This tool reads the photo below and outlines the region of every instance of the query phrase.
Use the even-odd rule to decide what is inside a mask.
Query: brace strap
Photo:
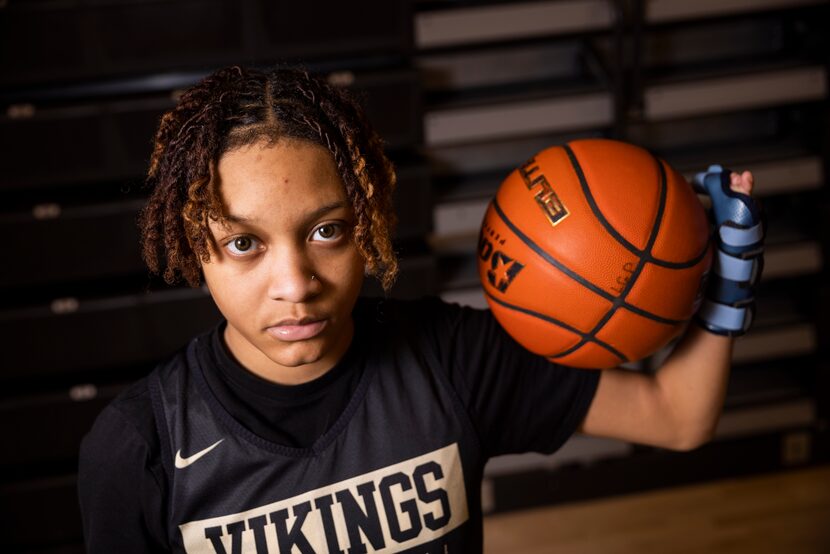
[[[698,319],[709,331],[719,334],[731,336],[743,335],[751,325],[754,313],[752,306],[736,307],[724,305],[708,299],[705,300],[698,313]]]
[[[713,269],[716,274],[724,279],[740,283],[755,283],[757,279],[757,275],[760,264],[757,257],[745,259],[732,255],[722,250],[717,249]]]

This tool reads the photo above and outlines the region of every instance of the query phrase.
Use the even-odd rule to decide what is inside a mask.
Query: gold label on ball
[[[534,157],[519,167],[519,172],[525,184],[530,191],[535,191],[534,198],[551,224],[555,227],[570,214],[555,192],[548,181],[543,172],[542,173]]]

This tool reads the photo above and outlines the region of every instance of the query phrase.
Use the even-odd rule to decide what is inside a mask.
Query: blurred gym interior
[[[737,343],[726,405],[713,442],[691,452],[674,452],[576,435],[555,456],[525,455],[493,459],[483,485],[487,553],[596,552],[830,552],[830,442],[829,293],[826,260],[830,254],[828,71],[830,3],[816,0],[414,0],[350,2],[241,0],[8,0],[0,2],[0,236],[7,238],[0,277],[0,338],[3,350],[0,431],[6,445],[0,458],[0,531],[4,552],[63,554],[84,552],[75,488],[78,444],[99,411],[122,389],[219,318],[205,290],[171,287],[149,276],[140,259],[135,218],[147,194],[141,185],[158,119],[184,89],[219,66],[297,62],[358,93],[399,171],[397,248],[403,269],[392,296],[410,298],[430,294],[467,305],[484,306],[474,259],[478,230],[487,201],[510,170],[540,149],[578,137],[611,137],[646,146],[688,176],[714,163],[753,171],[768,223],[766,259],[754,329]],[[631,365],[634,371],[652,371],[663,353]],[[378,294],[381,288],[369,282],[366,294]]]

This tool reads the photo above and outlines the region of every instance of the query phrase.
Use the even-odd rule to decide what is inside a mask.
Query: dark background
[[[741,2],[638,1],[453,1],[277,2],[265,0],[4,0],[0,6],[0,236],[5,239],[0,260],[0,433],[4,444],[0,461],[0,534],[3,552],[71,553],[83,551],[75,488],[77,444],[101,408],[129,383],[219,317],[204,290],[166,287],[146,273],[139,256],[135,217],[146,195],[141,185],[157,120],[181,91],[215,68],[228,64],[261,65],[297,61],[360,94],[399,171],[397,246],[404,270],[393,294],[402,298],[437,293],[451,300],[482,307],[474,257],[477,229],[487,200],[510,169],[546,146],[583,136],[619,138],[648,147],[688,175],[714,162],[754,170],[768,217],[768,249],[755,329],[738,343],[726,409],[714,442],[691,453],[678,453],[577,436],[552,458],[531,455],[493,460],[484,483],[485,507],[495,512],[709,479],[825,463],[830,457],[828,430],[827,308],[828,203],[827,2],[772,0],[747,9]],[[649,372],[657,358],[634,365]]]

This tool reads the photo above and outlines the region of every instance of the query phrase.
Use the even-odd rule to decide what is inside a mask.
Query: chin
[[[324,352],[321,348],[310,345],[293,345],[298,347],[292,352],[278,352],[268,356],[273,362],[284,367],[295,368],[319,362],[324,356]]]

